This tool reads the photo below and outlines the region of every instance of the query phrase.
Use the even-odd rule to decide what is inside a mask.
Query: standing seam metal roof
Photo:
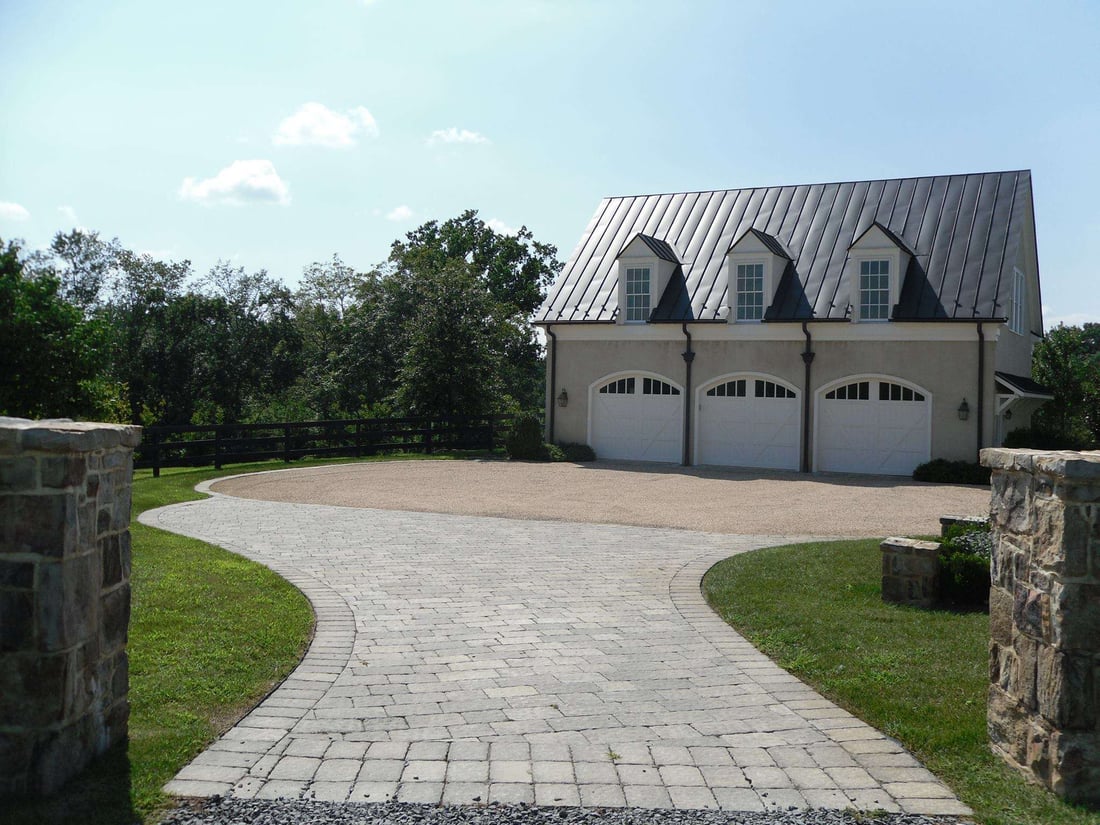
[[[657,256],[681,264],[653,313],[652,321],[716,321],[727,302],[725,257],[732,243],[750,231],[773,242],[791,258],[765,316],[770,321],[841,320],[851,315],[842,276],[850,245],[875,224],[912,255],[892,318],[896,320],[955,320],[1005,317],[1011,296],[1011,271],[1024,238],[1025,222],[1031,220],[1031,176],[1028,170],[974,174],[606,198],[602,201],[571,258],[555,282],[536,318],[536,323],[613,321],[618,311],[614,261],[629,241],[640,235]]]

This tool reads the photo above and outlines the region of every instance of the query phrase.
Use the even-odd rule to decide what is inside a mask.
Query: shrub
[[[989,484],[991,472],[989,468],[984,467],[977,463],[964,461],[951,461],[943,459],[935,459],[929,462],[919,465],[913,472],[913,479],[919,481],[943,483],[954,483],[978,485],[984,486]]]
[[[563,453],[564,460],[574,462],[588,462],[596,460],[596,455],[593,449],[589,445],[581,443],[565,443],[560,445]]]
[[[542,445],[543,449],[544,460],[556,462],[562,462],[567,460],[566,455],[563,449],[557,445],[548,443]]]
[[[949,526],[939,549],[940,572],[938,584],[939,600],[947,604],[961,606],[982,606],[988,603],[990,583],[990,560],[992,548],[992,538],[988,525],[957,524]]]
[[[1076,451],[1086,449],[1087,445],[1080,440],[1069,435],[1063,435],[1047,431],[1038,427],[1022,427],[1011,431],[1005,437],[1003,446],[1007,448],[1025,448],[1045,450],[1072,450]]]
[[[511,430],[506,441],[506,450],[510,458],[522,460],[548,460],[549,456],[543,441],[543,426],[536,413],[527,412],[516,415],[513,419]]]

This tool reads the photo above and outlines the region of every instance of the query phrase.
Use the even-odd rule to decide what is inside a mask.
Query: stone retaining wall
[[[993,469],[991,518],[994,540],[990,610],[991,637],[988,724],[993,749],[1014,766],[1070,801],[1100,804],[1100,453],[1047,453],[1031,450],[983,449],[981,463]]]
[[[132,452],[140,440],[140,427],[0,418],[0,796],[51,793],[117,741],[125,739],[129,709],[126,643],[130,608],[130,535]]]

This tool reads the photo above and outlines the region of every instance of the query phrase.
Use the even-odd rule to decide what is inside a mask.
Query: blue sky
[[[200,275],[220,257],[296,284],[304,266],[335,254],[362,271],[386,258],[391,241],[431,218],[446,219],[470,207],[505,231],[524,224],[568,258],[602,196],[1029,168],[1033,171],[1046,323],[1100,321],[1100,2],[781,2],[602,0],[320,0],[305,2],[113,0],[2,0],[0,18],[0,236],[45,246],[56,231],[81,226],[158,256],[191,260]]]

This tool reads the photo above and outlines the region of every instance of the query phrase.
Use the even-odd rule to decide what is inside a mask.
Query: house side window
[[[1013,287],[1009,317],[1009,327],[1015,333],[1023,335],[1026,327],[1025,320],[1026,309],[1025,290],[1025,279],[1023,273],[1018,269],[1014,269],[1013,278]]]
[[[761,262],[753,264],[738,264],[736,268],[736,320],[741,321],[759,320],[763,318],[764,303],[764,266]]]
[[[626,272],[626,321],[631,322],[644,321],[648,320],[651,310],[650,301],[650,269],[646,267],[627,267]]]
[[[863,260],[859,262],[859,320],[888,320],[890,312],[890,261],[885,259]]]
[[[603,386],[599,389],[599,393],[604,394],[634,394],[635,390],[635,378],[632,377],[615,380]]]

